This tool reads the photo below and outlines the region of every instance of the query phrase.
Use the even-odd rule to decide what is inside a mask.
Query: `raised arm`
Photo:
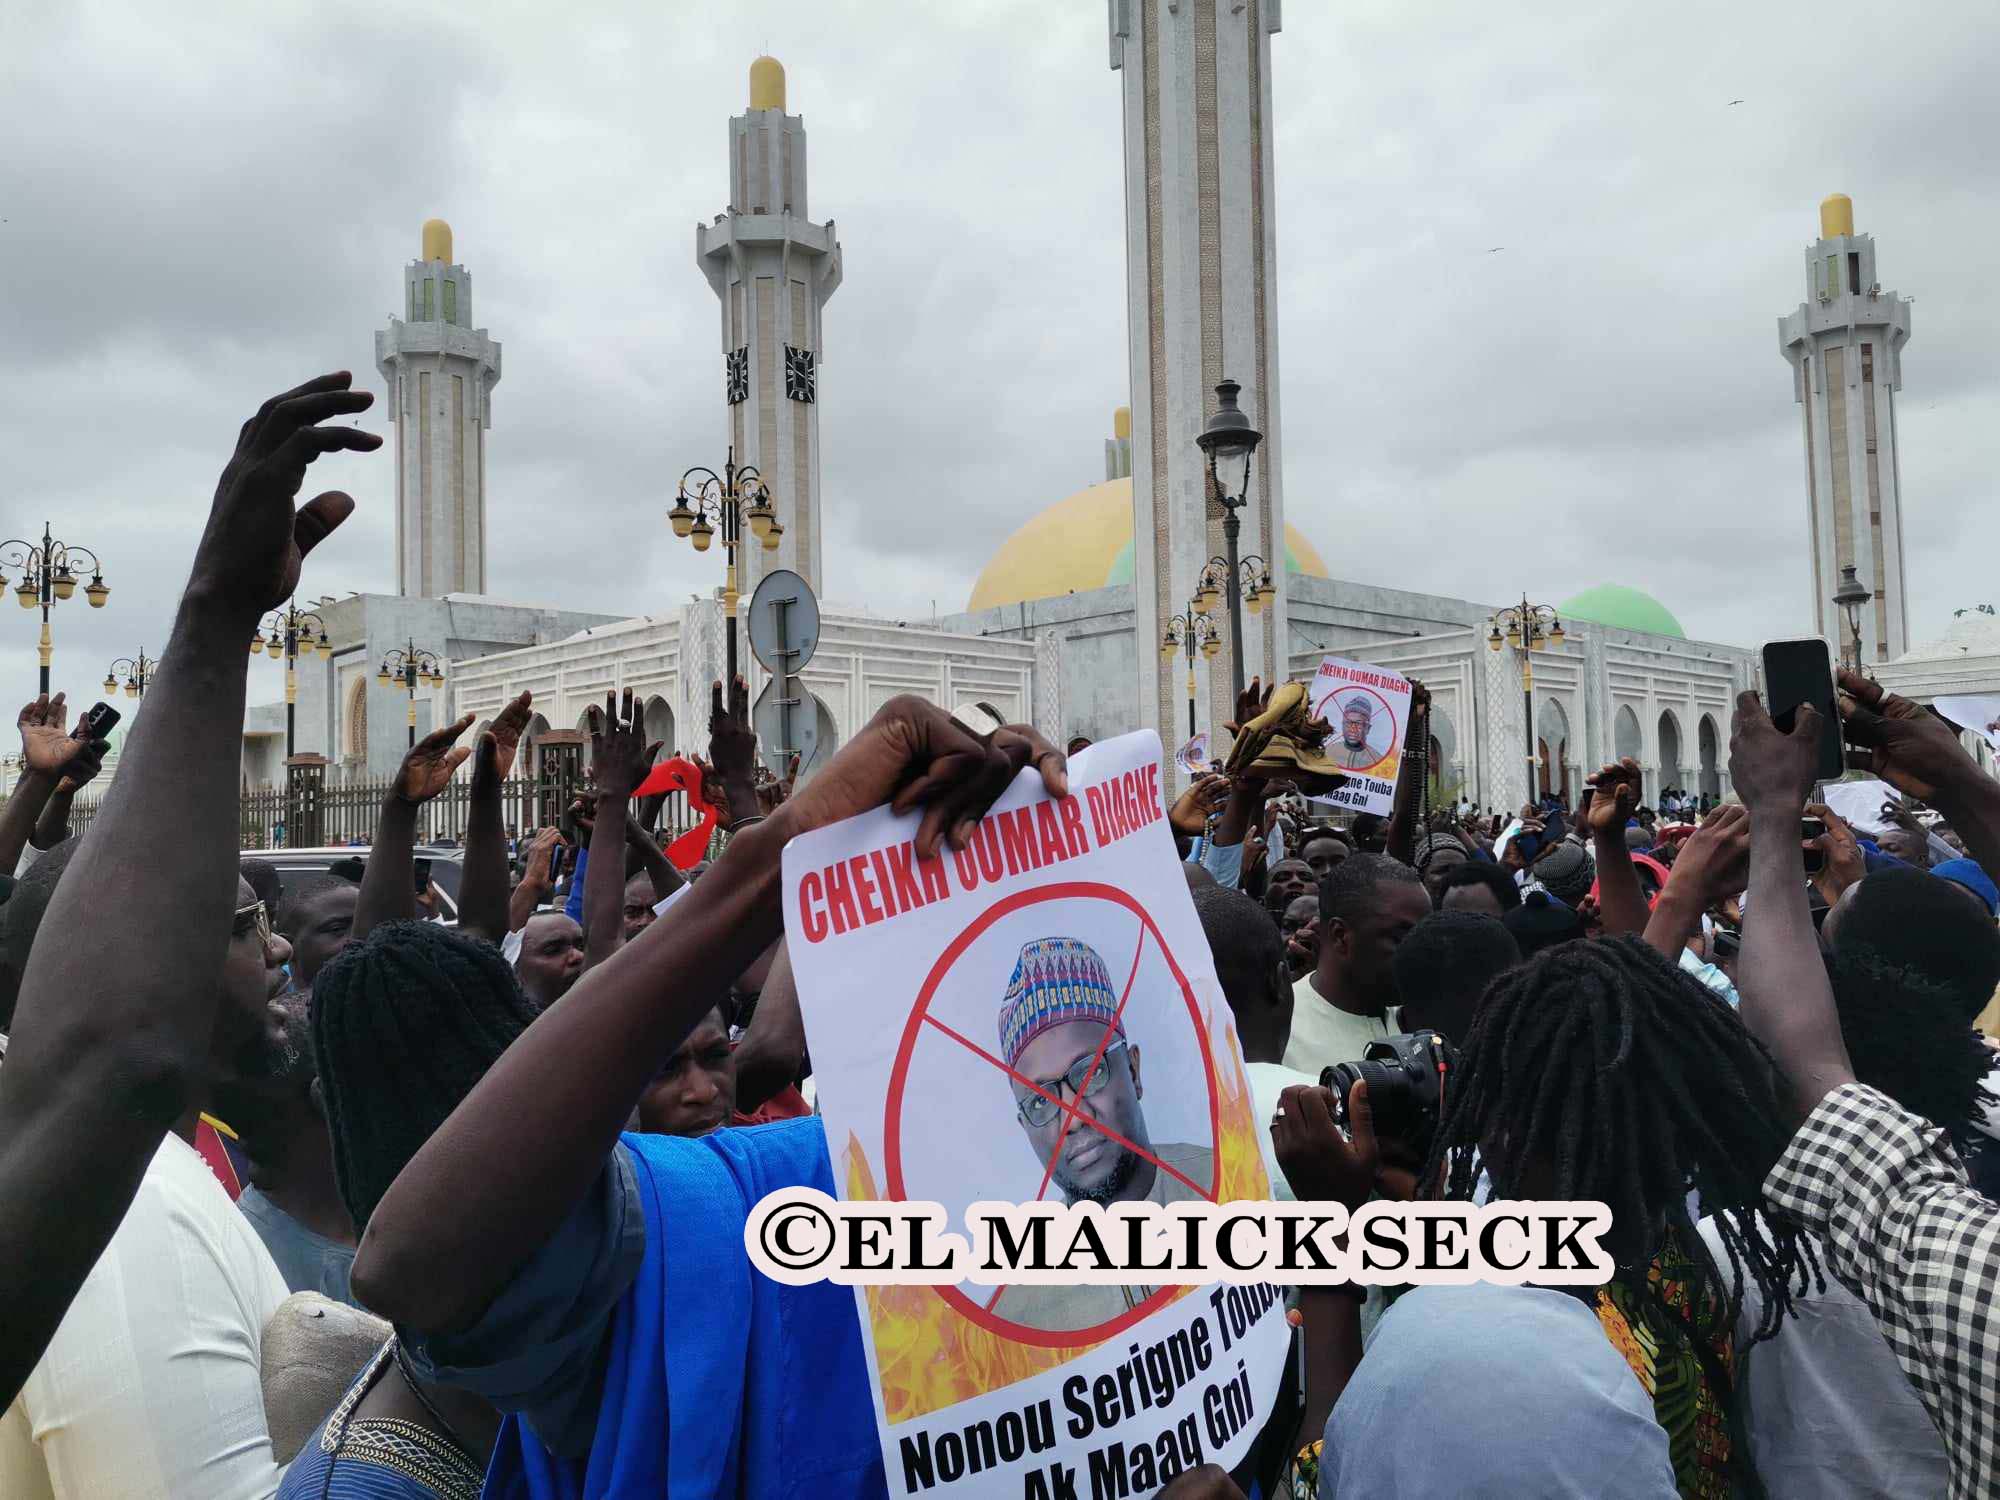
[[[1586,781],[1592,793],[1587,807],[1579,817],[1591,840],[1597,878],[1600,927],[1607,934],[1641,934],[1648,925],[1649,910],[1625,836],[1627,824],[1640,801],[1641,770],[1635,759],[1628,758],[1604,766]]]
[[[355,942],[386,921],[415,918],[417,910],[414,876],[415,831],[419,808],[446,789],[454,772],[471,754],[470,747],[454,747],[474,718],[470,713],[431,733],[410,748],[383,803],[361,883],[352,930]]]
[[[602,711],[594,705],[588,711],[592,774],[598,794],[585,881],[582,924],[585,935],[585,970],[605,961],[622,946],[627,834],[632,792],[647,773],[643,725],[634,713],[631,690],[626,689],[621,701],[608,692]]]
[[[1710,908],[1744,891],[1748,876],[1752,819],[1745,806],[1727,803],[1711,812],[1681,849],[1644,932],[1645,942],[1676,963],[1699,929],[1702,917]]]
[[[749,1114],[799,1079],[807,1051],[797,988],[786,942],[780,941],[753,1016],[735,1052],[737,1099],[738,1111]]]
[[[460,928],[499,944],[510,930],[508,847],[501,814],[502,785],[511,771],[520,741],[530,719],[532,694],[523,691],[497,715],[475,744],[463,860],[457,902]]]
[[[507,921],[509,934],[521,931],[537,909],[549,899],[554,889],[553,864],[557,851],[562,847],[560,830],[554,827],[546,827],[536,831],[524,852],[522,876],[509,895]]]
[[[1871,771],[1900,790],[1937,808],[1964,841],[1968,854],[1993,878],[2000,881],[2000,782],[1982,773],[1960,744],[1950,725],[1922,706],[1886,691],[1870,679],[1844,669],[1840,674],[1844,739],[1858,750],[1850,754],[1850,763]]]
[[[99,775],[109,741],[95,737],[83,737],[80,724],[78,731],[67,740],[71,755],[30,836],[30,844],[38,850],[48,850],[68,838],[70,814],[76,793]]]
[[[1730,747],[1730,776],[1750,816],[1750,881],[1741,952],[1735,972],[1742,1021],[1765,1045],[1792,1085],[1794,1103],[1801,1118],[1829,1091],[1854,1078],[1810,915],[1799,825],[1801,813],[1814,782],[1820,715],[1808,705],[1799,710],[1792,734],[1779,732],[1754,692],[1738,694]]]
[[[1429,773],[1428,761],[1430,693],[1421,682],[1412,677],[1409,727],[1402,752],[1401,766],[1386,832],[1385,853],[1407,864],[1414,860],[1416,814],[1424,781]]]
[[[0,1302],[0,1401],[11,1401],[120,1221],[163,1134],[201,1098],[216,1018],[218,976],[230,937],[238,883],[237,800],[248,641],[262,612],[290,596],[304,557],[354,509],[349,496],[331,491],[293,508],[308,466],[322,452],[376,449],[381,437],[349,426],[317,424],[363,412],[373,401],[342,373],[322,377],[267,401],[243,427],[221,479],[141,722],[135,723],[101,812],[50,901],[23,980],[0,1096]]]
[[[78,745],[65,730],[67,711],[62,693],[51,699],[44,695],[24,706],[18,718],[23,750],[22,771],[13,791],[0,811],[0,875],[12,876]]]
[[[893,800],[899,810],[923,809],[916,845],[933,855],[949,829],[957,845],[1023,766],[1036,764],[1053,794],[1068,790],[1062,757],[1028,728],[1003,729],[983,741],[936,707],[911,696],[888,702],[865,729],[769,820],[739,831],[710,872],[643,934],[586,975],[514,1043],[401,1173],[371,1218],[353,1269],[353,1288],[366,1306],[417,1334],[449,1333],[469,1325],[590,1189],[642,1091],[702,1017],[723,999],[730,983],[780,934],[780,856],[790,837]]]

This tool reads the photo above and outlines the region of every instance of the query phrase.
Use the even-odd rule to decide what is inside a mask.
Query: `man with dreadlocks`
[[[1483,1173],[1493,1199],[1595,1200],[1610,1205],[1613,1224],[1604,1241],[1619,1269],[1610,1284],[1591,1290],[1602,1327],[1653,1398],[1655,1415],[1668,1434],[1677,1487],[1689,1499],[1758,1490],[1735,1408],[1732,1346],[1746,1282],[1754,1285],[1764,1314],[1752,1337],[1768,1337],[1791,1306],[1791,1291],[1811,1262],[1795,1231],[1765,1226],[1754,1216],[1762,1180],[1788,1139],[1781,1081],[1768,1056],[1725,1003],[1637,938],[1618,936],[1555,947],[1490,987],[1473,1022],[1433,1152],[1445,1169],[1443,1197],[1470,1200]],[[1715,1217],[1727,1264],[1709,1255],[1689,1216],[1689,1188]]]

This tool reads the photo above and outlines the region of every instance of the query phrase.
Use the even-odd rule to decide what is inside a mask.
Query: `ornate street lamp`
[[[1848,651],[1842,653],[1849,658],[1848,664],[1858,673],[1863,670],[1863,650],[1861,612],[1874,598],[1873,593],[1858,580],[1856,567],[1850,564],[1842,567],[1840,583],[1831,600],[1843,611],[1848,627],[1849,635]]]
[[[108,698],[119,690],[121,675],[123,692],[127,697],[140,698],[145,693],[151,676],[158,666],[158,662],[141,651],[135,658],[118,658],[111,663],[102,689]]]
[[[1532,653],[1564,643],[1565,633],[1555,607],[1527,602],[1525,596],[1519,605],[1506,607],[1490,618],[1487,644],[1491,650],[1498,652],[1504,643],[1520,652],[1523,696],[1528,790],[1524,801],[1533,802],[1537,797],[1536,770],[1539,761],[1536,748],[1533,700]]]
[[[723,602],[726,623],[727,680],[733,682],[737,675],[737,613],[739,593],[739,549],[744,523],[765,550],[776,550],[785,529],[776,514],[768,488],[755,466],[736,466],[731,446],[721,474],[700,465],[684,472],[667,517],[675,535],[691,542],[697,552],[706,552],[719,531],[727,558]]]
[[[408,700],[407,720],[409,745],[414,747],[416,722],[415,697],[419,684],[432,688],[442,687],[445,680],[442,664],[434,653],[416,647],[412,641],[404,648],[386,653],[381,662],[376,680],[378,686],[391,687],[400,682],[406,689]]]
[[[249,649],[253,656],[267,651],[275,659],[284,659],[286,666],[286,707],[287,711],[286,756],[288,762],[295,753],[295,725],[297,694],[296,660],[299,656],[317,654],[324,659],[332,656],[333,649],[327,627],[316,613],[298,610],[294,599],[284,609],[271,611],[253,634]]]
[[[1252,460],[1262,436],[1238,406],[1239,383],[1226,379],[1214,387],[1218,405],[1196,440],[1206,459],[1209,496],[1222,508],[1226,543],[1225,568],[1220,582],[1226,587],[1232,647],[1233,701],[1240,700],[1244,687],[1244,668],[1238,545],[1240,530],[1239,512],[1247,503]],[[1260,580],[1268,579],[1268,573],[1260,573]]]
[[[78,569],[72,566],[73,560],[87,559],[92,579],[83,589],[91,608],[103,608],[109,593],[97,555],[88,548],[57,541],[46,522],[40,543],[11,539],[0,543],[0,591],[7,587],[6,571],[19,571],[19,580],[13,591],[23,609],[40,607],[42,619],[40,638],[40,692],[45,696],[50,690],[52,652],[53,648],[49,614],[52,603],[72,598],[78,586]]]
[[[1176,615],[1168,623],[1161,639],[1161,658],[1170,665],[1181,650],[1185,650],[1188,668],[1187,681],[1189,738],[1193,738],[1196,732],[1195,707],[1196,680],[1195,663],[1197,653],[1211,660],[1221,649],[1220,626],[1201,605],[1198,597],[1190,600],[1186,613]]]

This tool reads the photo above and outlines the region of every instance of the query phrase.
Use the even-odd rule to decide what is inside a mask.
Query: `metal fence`
[[[239,848],[254,849],[370,843],[394,778],[352,779],[315,789],[317,828],[301,826],[313,820],[299,816],[297,803],[285,787],[245,788],[239,801]],[[501,824],[525,840],[535,828],[559,824],[578,788],[565,782],[514,776],[501,783]],[[461,776],[418,810],[416,839],[419,844],[463,843],[470,814],[470,780]],[[684,793],[669,793],[657,825],[664,841],[687,831],[700,821]],[[102,799],[78,799],[71,810],[70,826],[73,833],[84,833],[95,816]]]

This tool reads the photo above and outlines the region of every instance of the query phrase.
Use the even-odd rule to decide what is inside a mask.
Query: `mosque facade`
[[[1689,639],[1669,610],[1642,591],[1606,584],[1557,602],[1565,640],[1528,656],[1490,637],[1496,605],[1335,578],[1282,494],[1270,141],[1272,50],[1281,15],[1278,0],[1109,0],[1111,63],[1123,89],[1131,405],[1114,414],[1101,479],[1028,515],[988,561],[961,612],[925,622],[893,621],[824,597],[818,652],[800,675],[817,733],[811,769],[895,694],[914,690],[950,707],[981,702],[1056,739],[1105,738],[1148,723],[1177,746],[1191,717],[1219,754],[1231,708],[1229,631],[1217,656],[1162,660],[1164,624],[1219,547],[1219,519],[1193,445],[1224,377],[1241,383],[1243,408],[1265,433],[1243,512],[1242,553],[1264,558],[1274,588],[1265,608],[1246,616],[1245,675],[1309,680],[1325,654],[1348,656],[1421,678],[1432,690],[1437,795],[1508,808],[1543,790],[1575,794],[1596,766],[1628,755],[1642,764],[1649,799],[1670,786],[1727,794],[1727,726],[1735,693],[1756,684],[1753,650]],[[633,690],[652,736],[683,752],[705,747],[708,685],[723,674],[726,593],[636,619],[506,604],[481,596],[487,508],[484,438],[500,347],[470,323],[470,283],[442,225],[426,225],[423,258],[405,271],[412,312],[377,340],[399,430],[399,594],[325,602],[335,656],[301,668],[299,749],[328,755],[337,775],[393,772],[413,713],[420,730],[467,711],[483,724],[523,688],[535,692],[535,735],[575,729],[607,691]],[[753,64],[748,110],[729,123],[729,206],[696,231],[696,259],[720,305],[720,419],[731,450],[765,472],[785,530],[780,551],[746,558],[740,597],[772,562],[793,567],[827,595],[823,573],[817,396],[825,378],[823,313],[842,273],[833,223],[807,217],[804,119],[788,113],[783,68],[765,57]],[[1869,640],[1893,642],[1900,617],[1900,522],[1814,533],[1819,563],[1883,558],[1895,581]],[[445,683],[407,706],[402,692],[370,686],[378,656],[411,640],[447,659]],[[262,706],[246,730],[245,781],[278,780],[282,759],[271,747],[284,706]],[[419,404],[406,431],[403,409],[429,360],[432,400],[466,401],[423,437]],[[1799,362],[1824,368],[1839,338],[1814,314]],[[1829,222],[1832,250],[1872,276],[1872,247]],[[1841,260],[1855,329],[1881,310],[1871,283],[1856,292]],[[1897,380],[1894,308],[1880,343],[1878,391]],[[1894,468],[1893,453],[1850,473],[1872,497]],[[410,499],[437,495],[441,461],[452,480],[445,517]],[[1808,445],[1827,420],[1825,402],[1808,409]],[[753,695],[766,677],[744,652]]]

